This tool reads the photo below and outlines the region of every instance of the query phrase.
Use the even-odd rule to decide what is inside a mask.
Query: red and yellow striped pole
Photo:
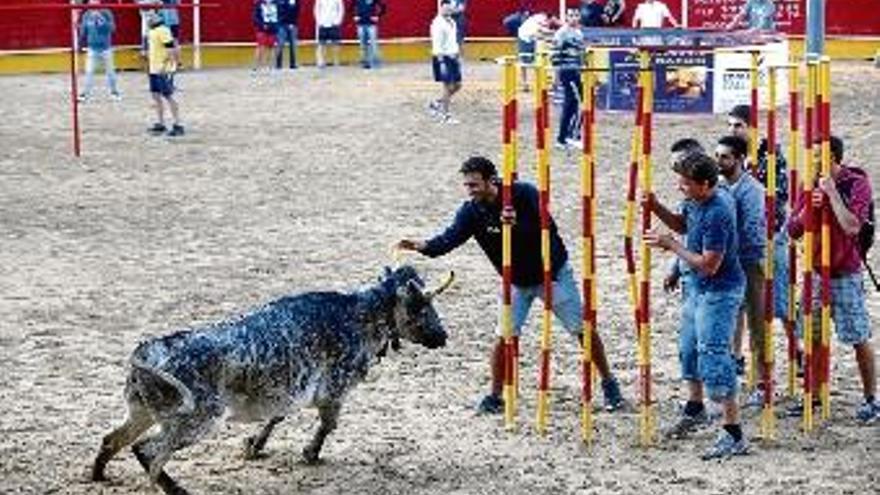
[[[748,151],[751,170],[755,172],[757,169],[759,126],[759,52],[753,49],[750,53],[750,120],[749,125],[750,129],[749,138],[749,147]],[[750,388],[754,381],[754,375],[750,379]],[[754,366],[750,373],[754,374]]]
[[[753,49],[750,53],[750,102],[748,150],[749,156],[749,166],[753,175],[757,176],[758,166],[759,126],[759,113],[760,109],[759,98],[759,52]],[[757,362],[756,361],[756,352],[751,352],[748,365],[746,372],[746,388],[750,390],[754,388],[756,377]]]
[[[640,369],[641,387],[641,412],[640,431],[641,445],[646,446],[654,442],[654,423],[651,393],[651,347],[650,302],[651,252],[647,242],[642,238],[640,251],[641,261],[639,312],[640,319],[638,360]],[[642,129],[641,182],[643,192],[649,195],[652,191],[651,151],[653,96],[653,74],[650,70],[650,52],[643,49],[640,53],[640,78],[642,78]],[[651,229],[651,210],[643,205],[642,212],[642,235]]]
[[[539,199],[539,211],[541,234],[541,249],[543,273],[543,294],[542,331],[540,345],[539,385],[536,424],[537,430],[540,434],[546,434],[548,412],[550,377],[550,366],[552,335],[553,282],[552,277],[550,243],[550,164],[548,147],[549,137],[549,109],[547,89],[547,57],[541,56],[537,59],[535,90],[535,121]]]
[[[582,132],[583,151],[581,163],[582,231],[583,272],[582,291],[584,306],[582,314],[582,383],[581,406],[581,438],[584,443],[591,444],[593,431],[592,405],[593,395],[593,384],[592,337],[596,324],[595,230],[595,171],[594,138],[595,108],[594,75],[592,71],[593,52],[587,51],[585,58],[585,68],[580,75],[584,94],[582,116],[583,121]]]
[[[626,267],[628,292],[633,311],[636,333],[638,337],[640,328],[638,280],[636,270],[634,239],[637,206],[636,199],[639,171],[639,160],[642,147],[643,121],[643,79],[639,71],[636,81],[634,109],[635,124],[631,138],[630,153],[630,161],[624,221],[624,256]]]
[[[787,392],[789,397],[795,397],[796,383],[797,339],[795,333],[797,278],[797,242],[790,238],[788,246],[788,288],[787,309],[785,323],[788,356],[787,377]],[[791,64],[789,68],[789,141],[788,145],[789,167],[789,199],[790,211],[794,212],[797,205],[799,190],[799,161],[798,152],[799,130],[798,120],[799,114],[798,104],[799,82],[799,72],[797,64]]]
[[[830,280],[831,271],[830,262],[831,253],[830,234],[831,212],[829,203],[826,198],[822,208],[821,241],[821,267],[822,285],[820,373],[820,384],[821,418],[825,420],[830,418],[830,347],[831,303]],[[819,88],[819,104],[817,108],[821,133],[821,177],[826,178],[831,178],[830,133],[830,57],[824,56],[820,59],[818,76]]]
[[[514,379],[517,366],[512,320],[512,226],[508,221],[502,224],[502,316],[501,320],[503,344],[503,390],[505,426],[509,429],[516,428],[516,391]],[[512,208],[512,191],[513,175],[516,167],[515,142],[514,133],[517,116],[516,111],[516,67],[512,58],[506,58],[504,62],[503,75],[503,118],[502,133],[503,155],[502,190],[502,204],[505,209]]]
[[[815,370],[814,353],[813,303],[814,225],[814,211],[812,199],[812,191],[815,180],[813,145],[813,132],[816,128],[814,107],[817,84],[817,64],[813,61],[807,61],[807,91],[804,99],[805,107],[805,123],[804,130],[805,138],[803,194],[805,195],[804,214],[804,234],[803,303],[804,353],[803,415],[803,428],[805,432],[810,432],[814,429],[813,407],[813,382]]]
[[[776,84],[777,80],[776,67],[768,67],[768,78],[767,145],[768,151],[765,189],[766,237],[764,295],[764,361],[762,380],[764,384],[764,392],[761,425],[761,435],[764,440],[772,440],[775,436],[775,416],[773,404],[773,388],[774,349],[773,332],[774,308],[774,250],[776,183],[776,168],[777,164],[776,147]]]

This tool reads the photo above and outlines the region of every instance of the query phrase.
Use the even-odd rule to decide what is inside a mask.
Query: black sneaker
[[[167,135],[172,137],[179,136],[183,136],[185,132],[184,133],[184,129],[183,125],[175,124],[172,128],[167,134]]]
[[[504,409],[504,402],[502,398],[494,394],[488,394],[481,400],[477,407],[477,413],[480,415],[490,415],[501,414]]]
[[[153,135],[160,135],[166,132],[167,129],[165,125],[161,123],[154,123],[149,129],[148,127],[148,132]]]
[[[601,380],[601,387],[603,391],[604,399],[604,409],[609,412],[623,409],[625,402],[620,389],[619,383],[616,378],[612,377]]]
[[[743,376],[745,373],[746,361],[744,356],[735,359],[736,375],[739,376]]]

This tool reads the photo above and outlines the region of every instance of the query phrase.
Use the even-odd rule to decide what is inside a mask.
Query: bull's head
[[[395,281],[396,291],[396,302],[394,310],[394,316],[397,335],[393,336],[406,339],[432,349],[445,346],[447,334],[433,305],[433,298],[449,287],[454,277],[452,272],[444,283],[435,289],[426,290],[423,281],[413,267],[405,265],[395,270],[386,269],[386,277]],[[392,337],[392,346],[399,345]]]

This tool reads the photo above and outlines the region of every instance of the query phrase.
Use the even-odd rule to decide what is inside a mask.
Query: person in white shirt
[[[632,22],[633,28],[662,28],[664,20],[668,20],[671,25],[676,28],[681,26],[671,14],[666,4],[658,0],[647,0],[637,6]]]
[[[553,31],[551,28],[551,18],[545,13],[537,13],[528,17],[520,26],[517,31],[518,53],[518,58],[520,63],[521,83],[523,91],[529,91],[527,71],[528,71],[527,65],[535,63],[534,61],[538,38],[546,38],[553,35]]]
[[[454,10],[453,0],[440,0],[438,14],[431,23],[430,29],[432,49],[432,61],[434,80],[442,84],[443,90],[441,98],[430,102],[429,108],[433,115],[446,123],[455,123],[449,112],[451,98],[462,86],[461,79],[460,48],[457,38],[457,29],[456,24],[452,17]]]
[[[316,62],[318,67],[325,67],[325,46],[329,44],[333,49],[333,65],[339,65],[339,59],[341,32],[341,26],[344,14],[344,6],[342,0],[315,0],[314,7],[314,14],[317,31]]]

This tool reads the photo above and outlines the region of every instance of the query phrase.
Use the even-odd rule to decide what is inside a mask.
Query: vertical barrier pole
[[[831,212],[827,197],[822,207],[821,242],[821,268],[822,284],[820,374],[821,419],[826,420],[830,418],[830,347],[831,303],[830,278],[831,272],[830,261],[831,253],[830,234]],[[819,126],[821,130],[821,178],[831,178],[830,133],[830,59],[827,55],[820,58],[818,71],[820,105],[817,109],[819,116]]]
[[[504,364],[503,381],[504,415],[506,428],[513,430],[516,426],[516,398],[514,384],[514,373],[517,366],[513,336],[512,317],[512,225],[506,221],[502,226],[502,316],[503,360]],[[503,119],[502,134],[503,156],[502,191],[502,203],[504,208],[512,208],[512,187],[515,164],[514,137],[513,137],[514,123],[517,119],[515,103],[516,93],[516,67],[512,59],[505,59],[503,69]]]
[[[813,61],[807,61],[807,90],[804,101],[805,105],[805,125],[804,131],[805,137],[803,194],[805,194],[804,223],[803,314],[804,342],[803,429],[807,433],[812,432],[814,425],[812,402],[813,402],[813,379],[816,369],[814,360],[813,289],[814,241],[814,210],[812,200],[812,191],[815,181],[815,157],[813,153],[813,132],[816,128],[814,110],[817,81],[817,64]]]
[[[585,68],[580,75],[584,94],[582,113],[583,124],[582,129],[583,152],[581,162],[582,234],[582,251],[583,255],[582,270],[583,275],[582,286],[582,296],[584,303],[582,315],[582,383],[581,406],[581,438],[584,443],[591,444],[593,424],[592,411],[593,381],[592,338],[596,323],[595,290],[596,283],[595,264],[595,179],[594,134],[595,93],[593,89],[594,75],[592,71],[593,51],[587,51],[585,58]]]
[[[641,322],[639,333],[639,360],[641,383],[641,445],[646,446],[652,444],[654,437],[654,423],[651,393],[651,353],[650,298],[651,252],[643,237],[640,250],[641,262],[639,313]],[[653,96],[653,75],[650,62],[651,53],[643,49],[640,53],[640,76],[643,81],[642,88],[642,144],[641,167],[642,190],[649,195],[652,191],[651,152]],[[651,229],[651,210],[642,204],[642,235]]]
[[[764,392],[761,425],[761,435],[764,440],[772,440],[775,436],[775,416],[773,404],[774,388],[773,380],[774,362],[773,324],[774,318],[774,251],[776,184],[777,180],[776,173],[777,162],[776,149],[777,144],[776,135],[776,90],[777,76],[776,67],[768,67],[768,90],[767,135],[768,153],[765,188],[766,236],[764,295],[764,344],[763,353],[764,357],[762,379],[764,386]]]
[[[797,242],[793,239],[789,239],[788,250],[788,287],[787,310],[785,322],[785,328],[787,343],[788,364],[787,369],[787,393],[789,397],[795,397],[797,366],[797,339],[795,333],[796,303],[797,291]],[[798,121],[799,117],[798,99],[799,85],[799,70],[797,64],[792,64],[789,69],[789,141],[788,145],[789,167],[789,211],[793,213],[796,207],[800,190],[799,183],[799,159],[798,155],[799,129]]]
[[[552,331],[553,286],[550,241],[550,175],[548,146],[549,138],[549,110],[547,90],[547,59],[542,54],[537,60],[535,90],[535,119],[538,187],[539,191],[539,206],[541,249],[543,276],[543,294],[542,331],[540,345],[539,386],[536,425],[538,433],[545,434],[547,426],[549,386],[550,387]]]

